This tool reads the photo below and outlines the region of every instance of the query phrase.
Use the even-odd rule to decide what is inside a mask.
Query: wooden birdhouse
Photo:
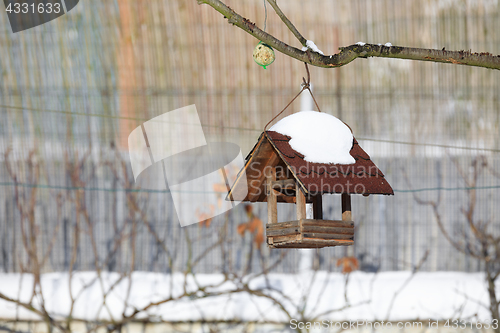
[[[330,246],[352,245],[354,240],[354,225],[351,212],[351,195],[356,194],[366,195],[379,194],[392,195],[393,191],[385,177],[352,135],[345,137],[352,143],[347,148],[350,160],[345,160],[340,164],[310,161],[304,153],[318,147],[307,147],[308,144],[326,147],[337,144],[333,142],[321,142],[326,138],[317,131],[325,131],[329,118],[324,117],[338,118],[323,113],[317,128],[296,135],[283,134],[283,126],[276,128],[279,122],[269,130],[262,133],[254,147],[247,157],[245,164],[229,193],[227,198],[238,197],[249,202],[268,202],[268,219],[266,227],[267,244],[272,248],[318,248]],[[323,216],[322,198],[323,194],[336,194],[340,194],[342,211],[338,219]],[[287,203],[296,205],[296,220],[278,222],[277,203]],[[307,216],[306,207],[308,203],[312,204],[312,216]],[[318,140],[308,140],[310,135],[319,135]],[[295,136],[302,138],[303,142],[292,142]],[[311,115],[303,114],[301,118],[308,119]],[[321,160],[322,152],[319,148],[320,157],[315,160]],[[299,126],[308,127],[307,122]],[[333,132],[339,128],[331,128]],[[334,153],[333,158],[334,163],[336,158]],[[246,176],[246,182],[241,180]]]

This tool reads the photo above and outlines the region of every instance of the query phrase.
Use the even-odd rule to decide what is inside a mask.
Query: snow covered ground
[[[305,317],[336,321],[397,321],[460,318],[485,322],[490,318],[487,308],[488,298],[482,273],[462,273],[452,272],[418,273],[411,278],[411,272],[387,272],[375,274],[371,273],[355,272],[350,275],[346,289],[346,276],[338,273],[319,272],[315,275],[306,273],[296,275],[274,274],[252,278],[248,285],[251,290],[261,291],[278,299],[293,318],[300,318],[298,311],[305,307]],[[199,274],[186,280],[182,274],[171,275],[142,272],[133,273],[129,290],[129,279],[119,280],[120,276],[116,273],[102,273],[102,284],[93,272],[74,273],[71,289],[73,296],[76,300],[72,318],[84,320],[119,320],[124,313],[129,314],[136,309],[142,309],[152,302],[157,302],[167,298],[175,299],[160,305],[151,307],[137,318],[148,317],[152,320],[175,321],[228,321],[279,322],[286,323],[290,320],[282,309],[268,298],[243,292],[230,293],[242,285],[232,282],[225,282],[222,274]],[[41,283],[47,311],[57,317],[68,315],[71,303],[67,273],[50,273],[42,276]],[[12,298],[17,298],[24,302],[29,302],[32,292],[33,276],[1,273],[0,278],[0,293]],[[39,319],[36,314],[0,299],[0,319],[34,320]],[[195,292],[200,287],[207,287],[205,292],[220,294],[200,299],[202,292]],[[194,294],[177,300],[186,291]]]

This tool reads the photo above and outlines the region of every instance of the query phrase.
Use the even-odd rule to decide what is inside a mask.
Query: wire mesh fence
[[[12,35],[6,15],[0,15],[0,112],[2,119],[0,126],[0,271],[21,272],[38,265],[45,271],[106,269],[112,271],[140,270],[166,272],[190,269],[197,272],[263,271],[297,272],[302,253],[294,250],[269,250],[255,242],[255,234],[238,234],[238,226],[250,220],[242,205],[209,223],[180,228],[170,192],[147,192],[135,186],[127,151],[127,134],[150,118],[186,105],[196,104],[207,141],[226,141],[238,144],[244,154],[252,148],[266,123],[298,93],[304,72],[302,63],[279,54],[275,63],[264,70],[253,63],[251,54],[258,41],[231,25],[211,8],[192,1],[150,1],[147,5],[123,0],[112,2],[88,0],[52,23]],[[317,250],[314,267],[336,271],[338,259],[349,254],[358,257],[363,270],[410,270],[430,251],[422,270],[478,271],[481,261],[455,250],[441,230],[431,205],[419,201],[437,202],[444,229],[461,244],[474,246],[474,237],[467,225],[467,210],[474,201],[474,218],[483,221],[493,236],[499,233],[499,191],[500,75],[492,70],[460,66],[378,58],[360,59],[339,69],[311,68],[312,86],[322,111],[336,116],[348,123],[363,148],[385,174],[395,191],[395,197],[355,197],[352,214],[357,225],[355,247]],[[358,41],[418,47],[500,53],[500,4],[496,1],[418,1],[320,0],[312,5],[305,1],[289,1],[279,4],[299,30],[328,54]],[[261,1],[227,1],[237,11],[264,26],[264,8]],[[268,12],[267,31],[293,45],[299,46],[278,17]],[[325,215],[340,215],[340,203],[336,195],[325,198]],[[280,221],[294,217],[294,208],[279,204]],[[254,204],[253,212],[265,223],[265,204]],[[289,112],[298,111],[300,103],[295,102]],[[469,184],[475,173],[479,173],[473,187]]]

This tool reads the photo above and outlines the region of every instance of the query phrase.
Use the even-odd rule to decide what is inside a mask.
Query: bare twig
[[[417,265],[413,268],[412,273],[410,276],[401,286],[394,294],[392,298],[387,312],[386,319],[387,320],[389,320],[390,315],[390,311],[391,312],[396,299],[398,296],[411,281],[413,279],[427,259],[429,255],[429,250],[426,250],[426,251],[422,257]]]
[[[331,309],[318,314],[312,319],[315,320],[316,320],[321,318],[329,314],[337,312],[340,312],[350,308],[358,307],[363,305],[370,304],[371,302],[371,300],[364,300],[366,301],[361,301],[357,303],[353,304],[347,304],[339,308],[335,309]]]
[[[0,299],[13,303],[32,312],[36,314],[42,318],[48,321],[54,326],[58,328],[63,332],[67,332],[67,330],[62,326],[48,314],[46,310],[44,309],[41,310],[34,307],[33,304],[29,303],[23,302],[19,300],[11,298],[0,292]]]
[[[272,7],[283,22],[295,36],[303,46],[306,46],[307,41],[300,33],[292,23],[281,10],[278,5],[276,1],[277,0],[267,0],[268,2]]]
[[[429,205],[433,208],[434,215],[437,223],[442,233],[448,241],[455,249],[468,256],[479,260],[484,263],[486,286],[489,296],[489,308],[492,319],[500,320],[500,313],[499,308],[500,302],[497,298],[496,285],[496,280],[500,275],[500,247],[499,243],[500,237],[496,236],[487,230],[492,220],[485,221],[475,218],[475,214],[477,202],[477,185],[481,175],[485,169],[488,169],[488,162],[484,156],[478,156],[472,160],[468,171],[465,170],[461,167],[456,158],[452,158],[452,161],[466,187],[468,201],[466,206],[461,209],[465,222],[464,229],[452,238],[449,233],[445,230],[441,216],[438,209],[439,201],[424,201],[420,199],[414,194],[415,201],[420,204]],[[466,230],[469,230],[475,237],[470,237]],[[500,328],[496,328],[495,332],[500,333]],[[405,178],[409,184],[408,178],[405,173]]]

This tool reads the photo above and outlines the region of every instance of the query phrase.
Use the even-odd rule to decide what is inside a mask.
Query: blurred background
[[[301,251],[270,249],[257,238],[259,231],[245,232],[237,227],[251,220],[243,205],[206,223],[181,228],[169,193],[142,190],[133,182],[126,139],[133,129],[157,115],[195,103],[207,140],[237,143],[245,156],[255,144],[264,127],[299,91],[302,77],[306,75],[303,63],[276,52],[276,61],[265,70],[253,62],[252,51],[259,41],[232,25],[212,8],[192,0],[108,1],[86,0],[57,20],[13,35],[6,15],[0,14],[0,273],[40,271],[44,273],[73,270],[142,271],[165,273],[192,271],[197,273],[260,272],[268,264],[268,272],[291,273],[300,272]],[[481,261],[454,249],[442,234],[432,207],[421,201],[437,202],[440,220],[452,238],[464,245],[473,238],[466,215],[473,203],[473,219],[484,222],[491,234],[499,234],[500,150],[500,74],[496,70],[418,61],[375,58],[359,59],[339,69],[310,68],[314,94],[322,110],[348,123],[360,144],[385,175],[395,191],[395,196],[353,197],[353,218],[357,227],[354,247],[314,249],[314,269],[339,272],[338,259],[351,255],[359,261],[359,269],[372,272],[414,269],[428,255],[420,270],[477,272],[483,269]],[[310,1],[286,0],[278,5],[306,38],[313,41],[326,54],[337,53],[339,47],[361,42],[413,47],[500,53],[500,5],[498,0],[320,0]],[[263,28],[266,9],[262,0],[229,0],[225,3]],[[301,47],[268,4],[266,31],[294,47]],[[325,218],[340,218],[340,197],[333,195],[325,198]],[[280,203],[279,221],[294,219],[295,208]],[[252,204],[253,214],[266,224],[266,204]],[[285,114],[301,110],[297,100]]]

